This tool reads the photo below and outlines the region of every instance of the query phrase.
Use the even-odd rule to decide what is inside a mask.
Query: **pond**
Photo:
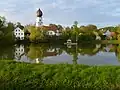
[[[62,63],[77,64],[94,65],[120,65],[120,45],[116,44],[117,45],[109,44],[82,44],[82,43],[76,46],[72,46],[51,44],[31,44],[23,45],[25,44],[17,45],[17,44],[13,46],[0,46],[0,60],[12,60],[10,59],[20,62],[37,63],[53,64]]]

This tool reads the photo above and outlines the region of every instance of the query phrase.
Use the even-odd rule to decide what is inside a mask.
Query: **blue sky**
[[[99,27],[103,26],[118,25],[120,22],[120,0],[19,0],[21,1],[15,0],[1,0],[0,3],[0,14],[1,16],[5,16],[7,19],[7,20],[15,22],[19,21],[20,22],[23,24],[27,24],[34,23],[36,19],[36,8],[41,8],[43,12],[43,23],[46,24],[53,23],[65,25],[72,25],[75,20],[79,21],[79,25],[83,25],[94,24],[98,26]]]

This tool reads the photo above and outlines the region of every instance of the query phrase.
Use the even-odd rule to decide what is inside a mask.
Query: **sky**
[[[1,0],[0,3],[0,14],[1,16],[5,16],[8,21],[17,22],[21,22],[23,25],[28,24],[35,23],[36,17],[36,8],[40,8],[43,12],[43,24],[47,25],[48,24],[52,23],[59,24],[66,26],[68,26],[72,25],[74,21],[78,21],[79,25],[83,25],[94,24],[98,26],[99,27],[115,25],[118,25],[120,22],[120,0]]]

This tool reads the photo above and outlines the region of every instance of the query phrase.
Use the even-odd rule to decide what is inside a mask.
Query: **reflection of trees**
[[[45,57],[52,56],[54,56],[62,54],[62,49],[60,49],[60,48],[53,45],[54,46],[47,44],[31,44],[30,46],[25,49],[27,50],[25,51],[29,50],[27,54],[27,51],[26,54],[26,56],[33,60],[37,60],[36,59],[40,61],[43,61],[41,60]]]
[[[31,59],[41,58],[41,60],[44,56],[44,52],[46,51],[46,47],[43,45],[35,44],[37,45],[33,44],[35,45],[31,44],[29,47],[29,52],[28,50],[27,56]]]
[[[62,54],[63,51],[65,51],[65,52],[73,57],[73,63],[76,64],[77,64],[78,56],[79,55],[87,55],[91,56],[95,55],[100,51],[107,52],[105,50],[107,49],[105,48],[109,48],[110,50],[108,52],[116,52],[116,55],[119,59],[120,57],[120,53],[119,55],[120,49],[119,50],[120,46],[119,47],[115,45],[108,45],[102,44],[104,45],[100,44],[80,44],[77,46],[71,46],[71,48],[66,48],[68,47],[64,45],[48,44],[31,44],[27,46],[25,46],[25,52],[26,56],[33,60],[38,59],[40,62],[44,57],[53,56],[54,56]]]
[[[2,45],[1,47],[0,45],[0,59],[2,60],[6,60],[4,59],[9,60],[13,60],[14,56],[14,53],[13,46],[9,46],[5,45],[7,46]]]
[[[97,53],[98,53],[101,48],[101,45],[99,44],[90,44],[92,45],[84,44],[80,44],[82,45],[75,46],[71,46],[71,48],[66,48],[65,46],[63,47],[66,52],[70,55],[73,56],[73,63],[76,64],[77,64],[78,56],[78,54],[85,55],[91,55],[89,56],[94,55]]]
[[[120,60],[120,45],[116,45],[116,48],[115,53],[118,60]]]
[[[86,44],[81,45],[83,44],[79,45],[78,44],[77,48],[74,46],[73,46],[70,48],[68,48],[64,47],[64,49],[68,54],[73,55],[75,53],[83,55],[91,55],[89,56],[94,55],[97,53],[98,53],[101,48],[101,45],[99,44],[90,44],[92,45]]]

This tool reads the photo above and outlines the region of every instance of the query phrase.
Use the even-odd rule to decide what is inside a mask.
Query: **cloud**
[[[16,22],[17,21],[19,21],[24,24],[28,24],[32,22],[34,23],[35,21],[36,15],[35,17],[36,12],[36,8],[40,8],[39,7],[42,9],[44,16],[43,15],[44,24],[55,23],[61,24],[64,25],[71,25],[76,20],[81,24],[96,24],[102,26],[102,25],[115,24],[119,24],[120,18],[120,10],[119,5],[120,7],[120,1],[118,0],[54,0],[56,1],[50,0],[24,0],[20,2],[17,0],[2,0],[0,4],[0,15],[4,15],[8,20]]]

